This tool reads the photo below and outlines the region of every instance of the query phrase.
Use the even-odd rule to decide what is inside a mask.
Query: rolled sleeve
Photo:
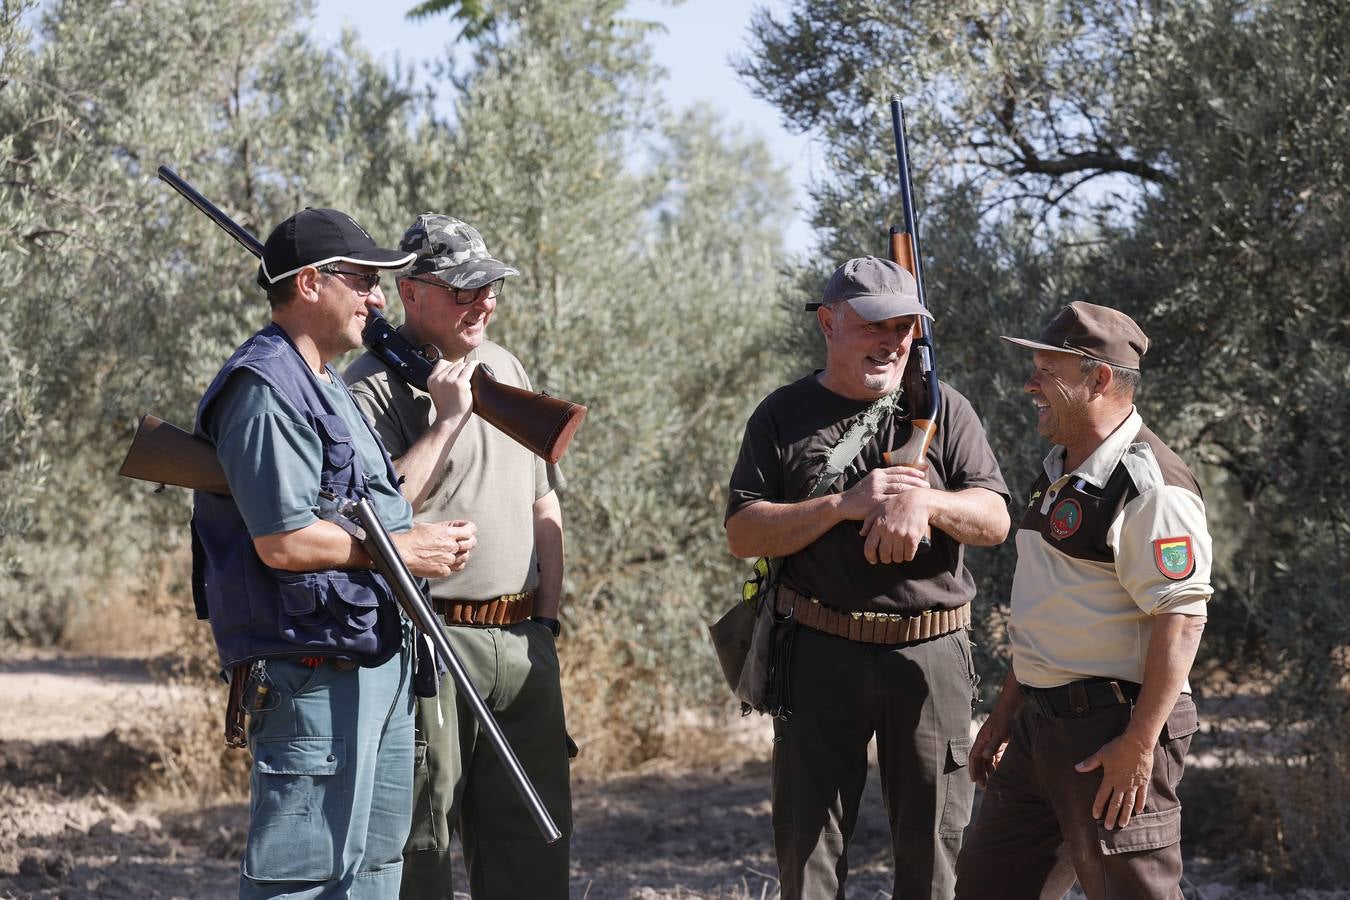
[[[1213,551],[1202,498],[1187,488],[1170,485],[1161,485],[1142,494],[1127,504],[1108,538],[1113,544],[1118,580],[1141,610],[1150,615],[1167,613],[1200,616],[1207,615],[1207,601],[1212,594],[1211,573]]]
[[[323,447],[318,435],[301,420],[297,411],[253,373],[242,372],[232,378],[214,405],[205,427],[217,450],[217,455],[248,531],[254,538],[303,528],[317,520]]]

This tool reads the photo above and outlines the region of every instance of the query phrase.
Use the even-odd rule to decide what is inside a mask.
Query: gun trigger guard
[[[430,362],[434,364],[442,359],[442,353],[436,345],[428,343],[421,346],[417,351]]]

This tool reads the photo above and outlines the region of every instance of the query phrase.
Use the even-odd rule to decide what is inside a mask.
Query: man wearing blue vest
[[[358,345],[369,313],[384,306],[379,270],[404,267],[414,255],[383,249],[349,216],[332,209],[307,209],[279,224],[266,241],[258,278],[271,303],[271,323],[237,349],[209,386],[197,410],[196,433],[215,444],[232,496],[196,492],[193,517],[194,591],[199,616],[209,618],[223,667],[250,665],[248,744],[253,756],[249,833],[241,866],[240,897],[397,897],[411,810],[413,751],[412,641],[389,586],[356,539],[331,518],[337,500],[370,498],[413,574],[441,578],[463,568],[476,539],[470,522],[413,523],[390,460],[329,363]]]

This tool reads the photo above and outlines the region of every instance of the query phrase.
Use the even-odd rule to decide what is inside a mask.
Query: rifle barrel
[[[431,641],[439,658],[450,672],[460,697],[469,704],[480,727],[489,740],[540,831],[548,844],[557,841],[561,834],[495,719],[480,697],[466,670],[446,638],[439,619],[433,612],[396,549],[369,499],[363,498],[351,506],[355,517],[366,533],[365,546],[390,583],[409,617]]]
[[[263,244],[252,234],[241,226],[184,180],[168,165],[160,165],[157,171],[158,177],[165,182],[196,207],[256,257],[261,258],[263,251]]]

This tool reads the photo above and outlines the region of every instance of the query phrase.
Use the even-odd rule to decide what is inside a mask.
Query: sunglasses
[[[369,295],[380,286],[381,276],[377,273],[365,273],[348,270],[339,269],[333,266],[326,266],[319,269],[321,273],[351,279],[350,285],[358,295]]]
[[[498,279],[480,287],[471,289],[460,289],[454,288],[439,280],[414,277],[410,280],[438,287],[448,292],[456,305],[469,305],[484,299],[497,299],[501,294],[504,284],[504,279]]]

